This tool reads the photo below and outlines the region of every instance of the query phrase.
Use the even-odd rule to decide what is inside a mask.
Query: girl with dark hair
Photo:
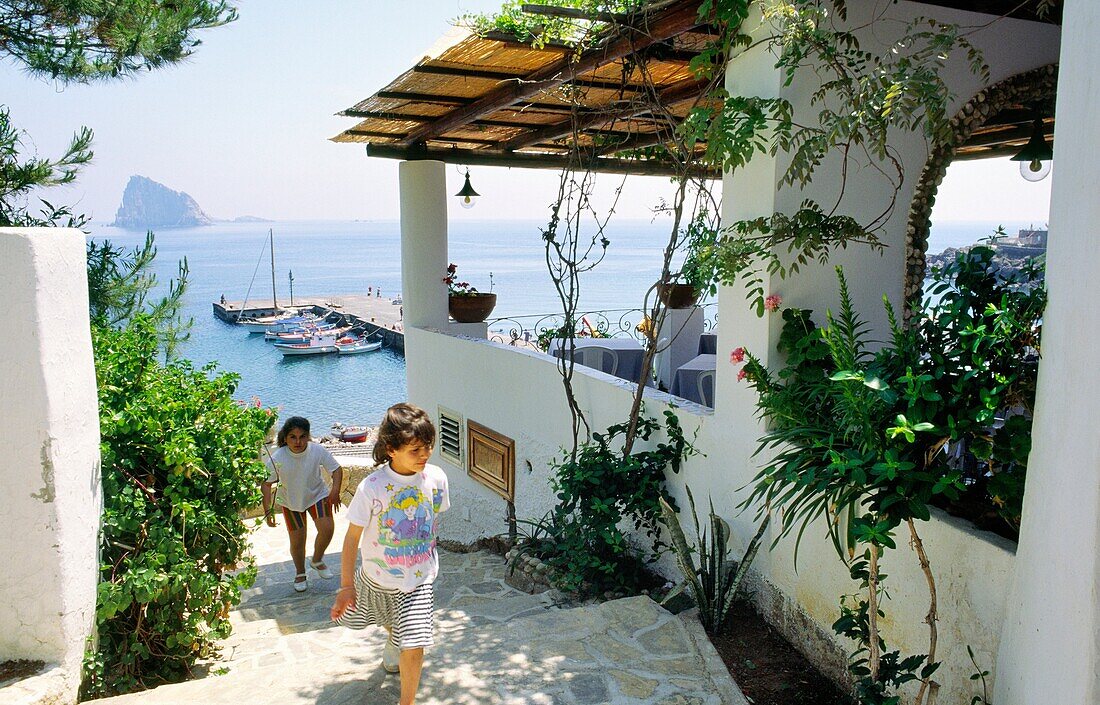
[[[295,416],[287,419],[277,435],[277,449],[268,455],[269,477],[261,485],[266,523],[273,528],[276,524],[274,504],[281,506],[290,541],[290,553],[296,569],[294,591],[303,592],[308,588],[305,564],[306,544],[306,514],[311,517],[317,530],[313,554],[309,564],[321,578],[332,578],[333,574],[323,560],[334,533],[333,514],[339,507],[343,471],[339,463],[327,449],[311,440],[309,420]],[[331,489],[326,485],[321,469],[328,469],[332,475]],[[272,486],[278,484],[278,489],[273,499]]]
[[[424,648],[434,644],[434,581],[438,572],[436,545],[440,516],[450,505],[447,478],[441,468],[427,463],[433,451],[436,432],[426,412],[406,403],[390,407],[381,425],[373,453],[378,467],[360,483],[348,508],[348,530],[342,547],[341,584],[330,616],[340,624],[357,630],[373,624],[385,627],[390,634],[383,651],[382,666],[390,673],[400,672],[402,705],[414,703],[420,677]],[[361,556],[361,567],[356,571],[356,552]]]

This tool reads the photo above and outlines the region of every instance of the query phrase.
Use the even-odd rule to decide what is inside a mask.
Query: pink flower
[[[738,373],[737,377],[737,381],[740,382],[747,378],[748,374],[747,369],[743,367]]]
[[[743,347],[739,347],[730,352],[730,364],[738,364],[743,362],[745,357],[745,350]]]
[[[782,303],[782,297],[776,294],[768,296],[765,300],[764,306],[767,311],[772,312],[778,310]]]

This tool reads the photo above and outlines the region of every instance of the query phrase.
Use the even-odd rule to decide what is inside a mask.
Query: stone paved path
[[[671,615],[646,597],[629,598],[596,605],[570,606],[556,590],[530,596],[505,584],[506,566],[502,557],[487,552],[463,553],[442,552],[440,576],[436,583],[437,645],[426,653],[419,705],[627,705],[743,705],[747,704],[694,617]],[[224,644],[222,659],[206,666],[207,677],[146,692],[99,701],[105,704],[256,704],[391,705],[397,702],[399,683],[379,666],[384,634],[379,628],[356,632],[332,625],[327,614],[340,579],[321,580],[311,571],[308,592],[294,593],[284,528],[262,528],[252,537],[260,575],[232,616],[234,633]],[[326,559],[336,575],[340,572],[338,549],[345,529],[341,514],[337,516],[337,537]]]

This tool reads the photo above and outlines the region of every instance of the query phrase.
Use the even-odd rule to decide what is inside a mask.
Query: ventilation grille
[[[439,452],[442,457],[461,468],[465,466],[462,440],[463,436],[463,418],[460,414],[439,406],[438,412],[439,444]]]

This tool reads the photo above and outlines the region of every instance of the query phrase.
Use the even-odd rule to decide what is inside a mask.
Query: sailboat
[[[316,318],[312,316],[301,316],[296,311],[281,309],[277,302],[274,251],[273,230],[269,228],[269,237],[268,248],[270,252],[271,279],[272,293],[272,307],[277,313],[272,316],[248,318],[238,318],[237,323],[248,329],[250,333],[283,332],[313,322]],[[255,279],[255,270],[241,307],[242,310],[246,309],[249,295]],[[259,259],[255,267],[258,271]]]

